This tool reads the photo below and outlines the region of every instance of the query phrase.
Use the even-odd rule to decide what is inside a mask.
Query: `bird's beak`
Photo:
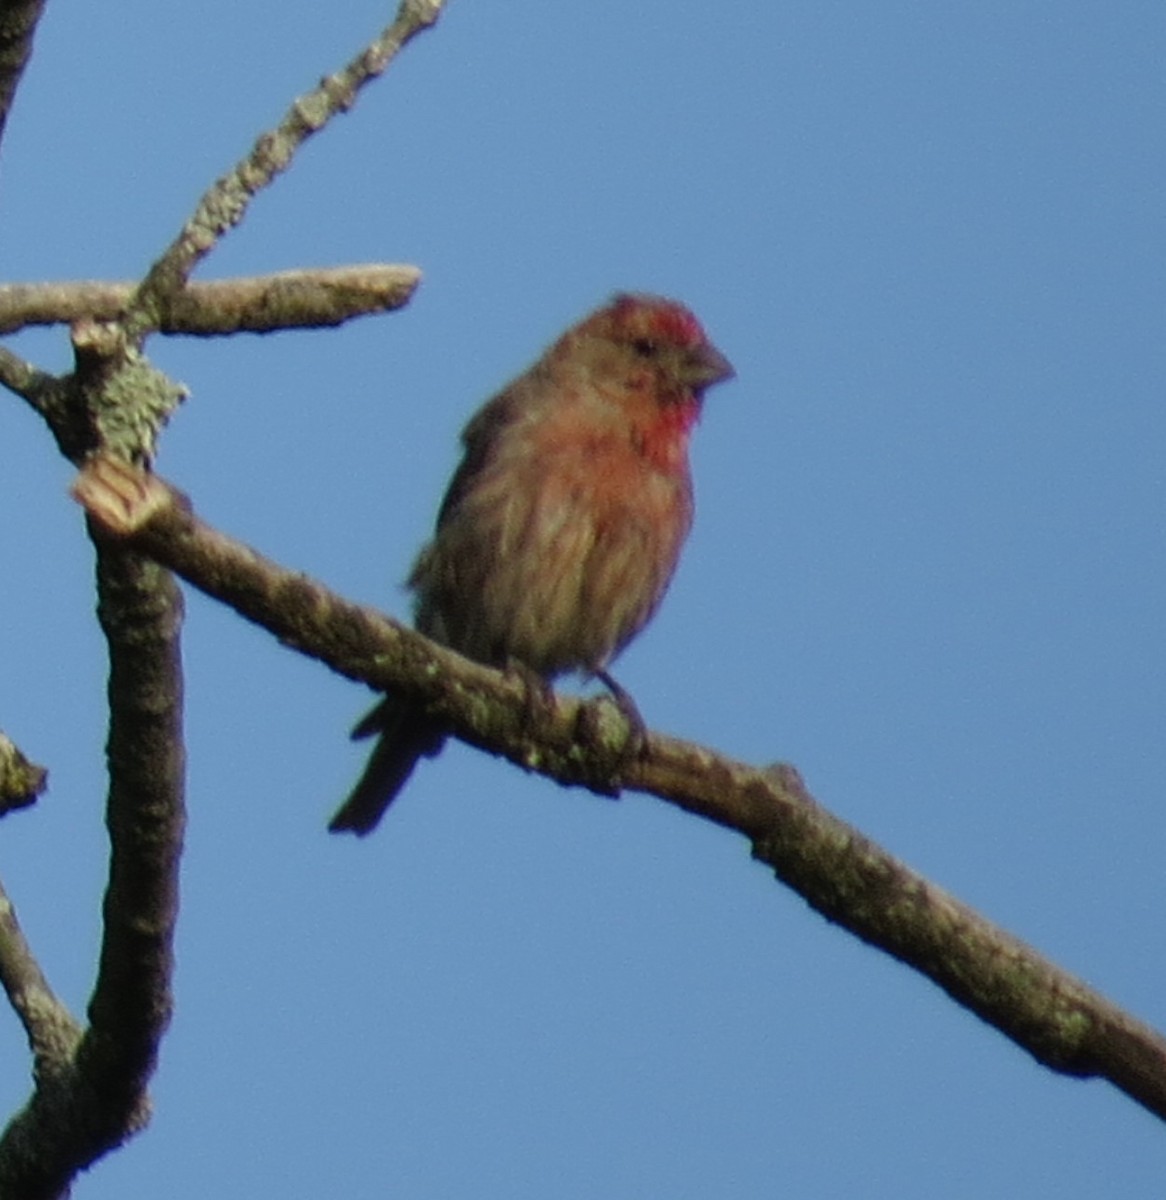
[[[684,374],[693,387],[699,389],[733,378],[735,374],[734,368],[725,356],[710,343],[706,342],[688,353]]]

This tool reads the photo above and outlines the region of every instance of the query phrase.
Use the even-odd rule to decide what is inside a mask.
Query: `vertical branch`
[[[143,1127],[149,1115],[147,1087],[172,1010],[173,935],[178,909],[178,873],[184,824],[181,661],[180,657],[181,595],[170,573],[127,549],[96,537],[98,613],[110,654],[107,824],[111,843],[110,879],[104,902],[104,924],[98,976],[89,1007],[89,1028],[82,1034],[58,1003],[48,1015],[42,1010],[53,996],[24,946],[14,919],[0,921],[4,987],[22,999],[21,1013],[32,1004],[41,1010],[25,1018],[37,1052],[36,1088],[29,1102],[0,1136],[0,1197],[51,1200],[67,1195],[74,1176]]]
[[[97,538],[98,616],[110,650],[107,824],[111,843],[111,874],[104,904],[104,932],[97,983],[89,1007],[90,1025],[78,1053],[78,1067],[107,1121],[109,1136],[118,1141],[143,1123],[146,1089],[172,1009],[173,933],[178,911],[178,872],[185,818],[180,641],[182,597],[172,576],[161,567]]]

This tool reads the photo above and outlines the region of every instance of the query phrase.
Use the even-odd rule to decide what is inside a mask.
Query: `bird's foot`
[[[556,705],[554,692],[549,682],[525,663],[515,658],[509,658],[504,669],[506,674],[518,679],[523,683],[525,717],[531,725],[538,727],[554,715]]]
[[[609,690],[611,698],[599,696],[581,703],[576,729],[579,740],[602,766],[590,784],[594,789],[616,798],[621,793],[618,781],[628,765],[641,756],[647,740],[647,728],[633,698],[605,670],[599,670],[594,674]],[[611,712],[612,704],[623,719],[620,723],[613,723]]]
[[[637,755],[646,740],[647,727],[633,698],[606,670],[595,671],[595,677],[601,681],[609,690],[618,710],[625,719],[631,732],[630,741],[634,741]]]

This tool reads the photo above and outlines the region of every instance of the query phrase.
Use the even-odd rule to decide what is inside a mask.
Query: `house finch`
[[[646,624],[665,593],[692,521],[693,505],[687,446],[706,387],[733,376],[733,369],[685,306],[656,296],[621,294],[563,334],[533,366],[484,405],[463,431],[464,455],[439,509],[435,537],[420,553],[407,584],[416,593],[415,622],[418,631],[479,662],[500,667],[516,662],[547,680],[574,669],[607,678],[604,668]],[[379,735],[363,775],[328,827],[365,835],[373,829],[422,756],[434,756],[443,744],[448,730],[414,702],[390,694],[365,716],[352,733],[355,738]]]

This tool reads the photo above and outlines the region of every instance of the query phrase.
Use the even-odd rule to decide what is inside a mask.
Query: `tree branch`
[[[34,34],[44,7],[44,0],[0,0],[0,136],[2,136],[16,91],[31,54]]]
[[[6,891],[0,886],[0,983],[24,1028],[34,1056],[34,1076],[44,1079],[63,1070],[71,1060],[81,1036],[81,1028],[52,990],[25,939]]]
[[[35,1088],[29,1103],[14,1117],[0,1138],[0,1196],[37,1200],[53,1200],[66,1192],[71,1170],[59,1166],[55,1153],[59,1143],[59,1129],[69,1127],[69,1098],[76,1093],[73,1084],[75,1055],[82,1029],[50,987],[23,936],[8,896],[0,887],[0,981],[24,1027],[33,1053]]]
[[[178,871],[185,820],[180,635],[183,606],[180,591],[168,571],[129,550],[97,537],[98,616],[110,649],[109,704],[111,716],[107,753],[110,778],[107,817],[111,846],[111,871],[104,906],[104,934],[97,982],[89,1006],[90,1024],[78,1052],[78,1071],[100,1114],[105,1140],[98,1153],[116,1144],[142,1124],[146,1088],[172,1008],[173,933],[178,911]]]
[[[4,347],[0,346],[0,384],[26,400],[34,410],[44,416],[51,403],[51,397],[57,381],[55,377],[41,370]]]
[[[74,1175],[143,1127],[150,1111],[146,1089],[171,1012],[172,940],[178,905],[178,868],[184,823],[179,634],[182,598],[169,572],[130,549],[101,538],[97,552],[99,616],[110,649],[110,731],[107,749],[110,776],[107,818],[111,844],[110,880],[105,899],[100,966],[84,1034],[51,993],[21,936],[6,900],[0,907],[0,978],[26,1026],[36,1057],[36,1090],[0,1138],[0,1195],[32,1200],[64,1195]]]
[[[190,283],[171,298],[160,313],[159,333],[198,336],[220,336],[243,332],[270,332],[285,329],[335,326],[353,318],[403,307],[408,302],[422,277],[417,267],[393,264],[362,264],[331,268],[294,270],[262,276]],[[123,312],[138,286],[131,282],[70,281],[54,283],[0,285],[0,335],[30,326],[70,323],[82,318],[113,320]]]
[[[548,704],[531,706],[523,679],[471,662],[367,608],[348,603],[306,576],[287,571],[196,519],[184,498],[158,479],[113,462],[95,459],[78,478],[73,491],[98,526],[168,566],[201,590],[223,601],[296,649],[378,689],[398,689],[414,695],[465,741],[560,781],[612,794],[625,787],[652,794],[750,838],[755,856],[829,919],[916,969],[1050,1068],[1071,1076],[1103,1076],[1155,1114],[1166,1119],[1166,1038],[918,874],[815,803],[792,767],[763,770],[721,756],[710,749],[651,732],[633,758],[625,753],[633,737],[617,707],[605,697],[592,702],[555,694]]]
[[[419,33],[436,23],[444,0],[402,0],[395,19],[373,42],[337,73],[324,78],[316,88],[295,100],[279,125],[258,138],[250,154],[206,192],[176,239],[153,265],[127,306],[126,332],[135,339],[160,327],[162,317],[182,290],[195,266],[206,256],[222,236],[241,221],[253,197],[289,166],[300,146],[338,114],[353,106],[361,88],[382,73],[400,50]]]

